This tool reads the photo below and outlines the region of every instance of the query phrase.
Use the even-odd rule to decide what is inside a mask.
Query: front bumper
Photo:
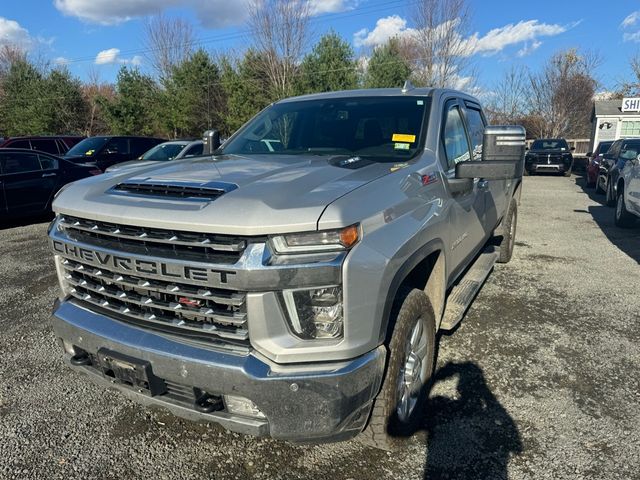
[[[539,164],[531,164],[526,168],[531,172],[537,173],[540,172],[553,172],[562,173],[569,170],[570,165],[566,165],[562,163],[550,164],[545,163]]]
[[[53,326],[57,338],[93,355],[103,348],[150,363],[154,375],[173,385],[179,385],[185,390],[196,388],[216,395],[232,395],[247,398],[257,406],[264,416],[260,417],[240,415],[221,410],[203,414],[187,402],[178,400],[167,394],[152,396],[137,391],[104,375],[94,367],[70,365],[71,354],[66,354],[67,364],[89,375],[97,382],[117,388],[131,398],[145,405],[164,407],[177,415],[190,420],[216,422],[233,431],[255,435],[269,435],[275,438],[303,442],[317,442],[345,440],[358,434],[365,425],[373,400],[380,388],[384,370],[386,352],[382,346],[350,361],[288,365],[275,364],[256,353],[240,354],[223,351],[134,326],[86,309],[70,301],[56,302],[53,314]]]

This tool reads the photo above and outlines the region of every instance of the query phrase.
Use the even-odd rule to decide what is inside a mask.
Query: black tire
[[[395,323],[388,344],[388,358],[385,375],[381,389],[374,402],[368,424],[358,438],[363,444],[388,451],[394,451],[406,446],[410,438],[419,428],[423,419],[423,407],[431,382],[435,360],[435,316],[432,305],[427,296],[422,290],[414,289],[408,292],[402,301],[395,316]],[[422,322],[423,331],[426,336],[426,345],[425,364],[421,363],[425,377],[411,413],[405,420],[401,420],[398,413],[399,384],[404,375],[404,367],[412,334],[418,322]]]
[[[633,214],[628,211],[626,207],[623,194],[624,192],[623,188],[620,188],[617,195],[615,212],[614,215],[615,225],[622,228],[630,228],[634,226],[636,219]]]
[[[507,263],[511,260],[513,252],[515,241],[517,222],[517,201],[512,198],[502,223],[502,240],[500,244],[500,254],[497,263]]]
[[[616,198],[613,191],[613,186],[610,178],[608,178],[607,181],[606,195],[605,202],[606,206],[612,207],[615,206],[616,202]]]
[[[600,184],[600,178],[598,177],[596,178],[595,187],[595,193],[598,194],[604,194],[605,192],[602,188]]]

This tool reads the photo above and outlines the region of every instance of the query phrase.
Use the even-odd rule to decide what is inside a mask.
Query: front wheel
[[[615,218],[615,225],[622,228],[628,228],[632,227],[635,223],[635,218],[632,213],[627,210],[622,189],[621,188],[616,199]]]
[[[395,323],[388,346],[389,354],[386,371],[381,390],[374,402],[368,425],[358,438],[363,443],[383,450],[392,451],[401,448],[418,429],[423,418],[423,408],[432,376],[435,358],[435,316],[432,305],[427,296],[422,290],[413,289],[404,297],[395,317]]]
[[[610,177],[607,180],[606,197],[605,202],[607,206],[614,206],[616,203],[616,198],[614,194],[613,187]]]

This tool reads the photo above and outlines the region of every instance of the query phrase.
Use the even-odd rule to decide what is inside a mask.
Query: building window
[[[621,136],[640,136],[640,121],[622,121],[621,130]]]

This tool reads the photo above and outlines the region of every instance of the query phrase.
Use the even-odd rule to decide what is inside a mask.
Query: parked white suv
[[[640,214],[640,140],[630,142],[625,145],[626,160],[618,165],[619,171],[619,175],[616,184],[615,224],[620,227],[628,228],[634,226]]]

